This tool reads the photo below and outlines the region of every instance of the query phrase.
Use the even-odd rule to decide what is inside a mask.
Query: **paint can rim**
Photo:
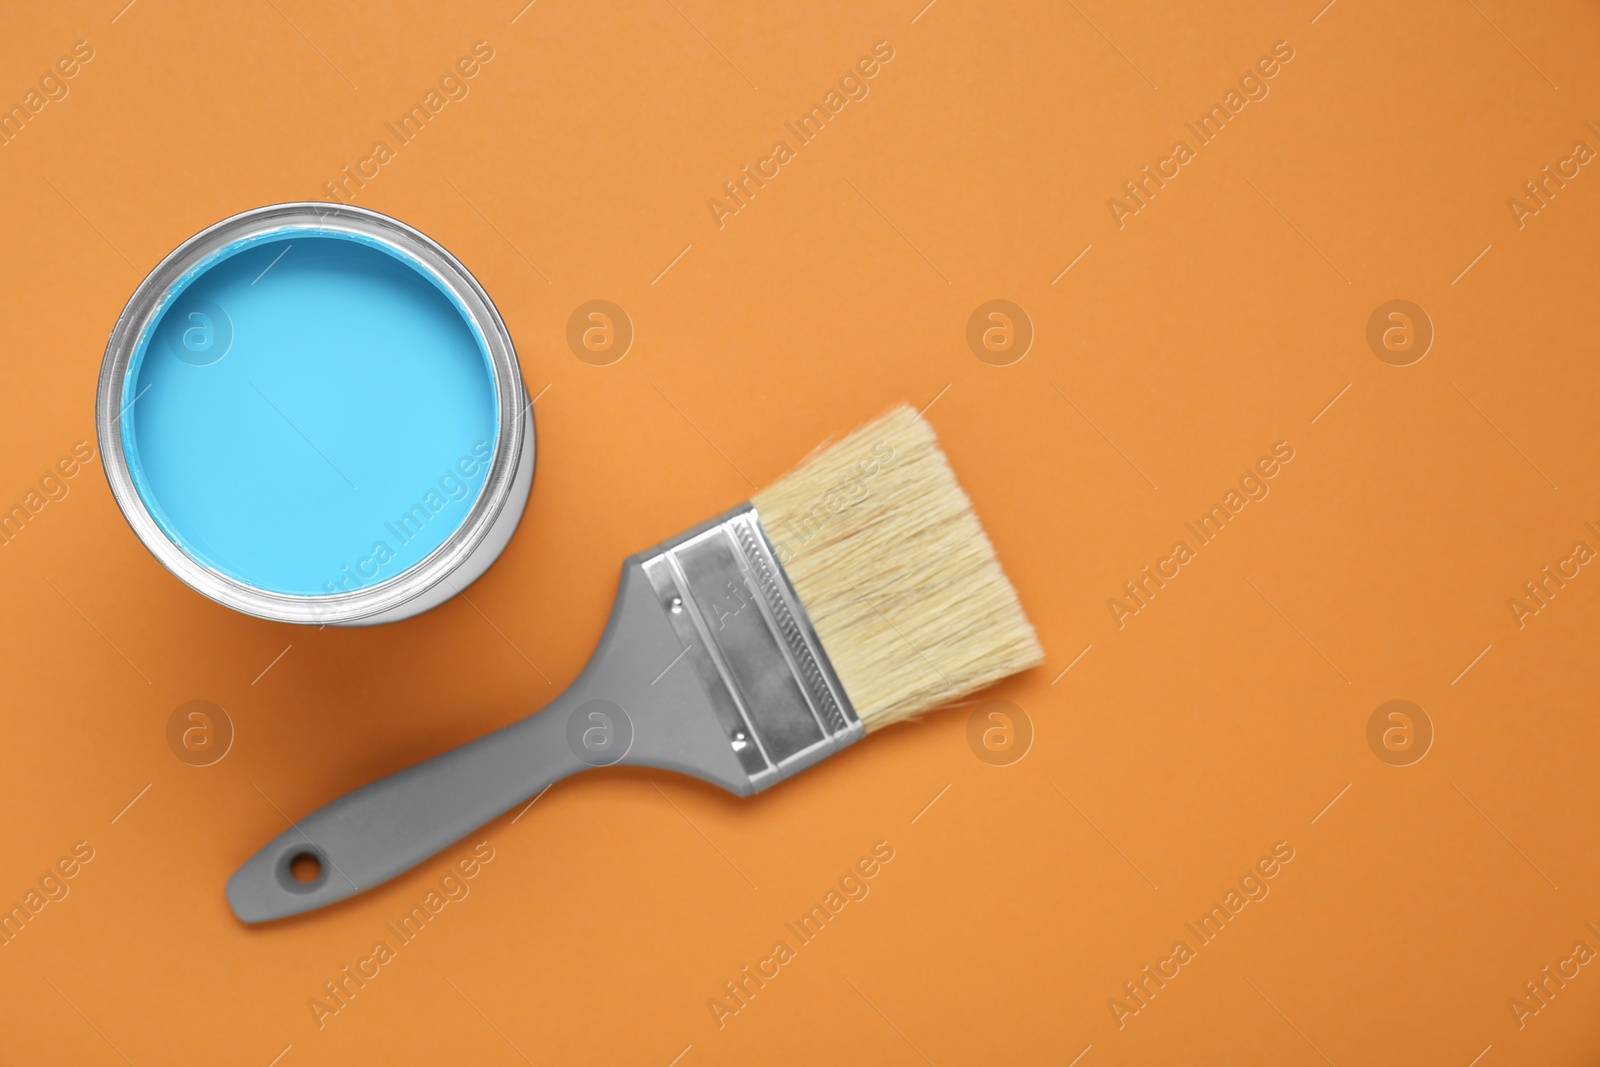
[[[96,424],[103,469],[121,511],[140,540],[160,562],[192,588],[223,605],[257,617],[300,624],[357,625],[405,617],[440,602],[439,586],[460,591],[452,576],[475,578],[502,549],[509,532],[496,526],[505,511],[523,509],[529,478],[517,476],[535,462],[533,416],[510,333],[487,292],[466,267],[439,243],[411,226],[379,212],[352,205],[305,201],[265,205],[221,220],[182,242],[150,271],[128,299],[108,339],[97,386]],[[407,569],[373,584],[334,593],[286,593],[250,584],[196,558],[168,534],[151,512],[133,477],[119,424],[127,405],[126,388],[134,359],[183,283],[209,268],[244,241],[266,240],[309,231],[374,243],[429,278],[458,306],[484,347],[496,398],[496,436],[483,486],[467,515],[440,545]]]

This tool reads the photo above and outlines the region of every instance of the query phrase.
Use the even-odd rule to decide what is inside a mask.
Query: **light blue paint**
[[[238,241],[193,270],[175,286],[135,354],[124,387],[123,442],[135,484],[146,506],[171,539],[202,564],[248,584],[280,593],[313,594],[360,588],[394,577],[424,559],[462,523],[483,485],[498,426],[496,392],[481,332],[447,291],[418,265],[374,241],[304,228]]]

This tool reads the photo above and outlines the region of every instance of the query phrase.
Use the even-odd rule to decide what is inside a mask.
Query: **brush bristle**
[[[753,499],[757,512],[843,686],[868,732],[948,702],[1041,662],[1044,654],[988,539],[926,421],[904,404],[835,443],[825,446]]]

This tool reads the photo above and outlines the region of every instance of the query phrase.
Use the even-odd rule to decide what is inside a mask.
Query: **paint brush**
[[[757,792],[910,715],[938,707],[1043,660],[1036,636],[929,424],[903,404],[811,456],[753,499],[625,561],[613,611],[595,654],[571,686],[538,713],[354,791],[301,818],[239,868],[227,883],[227,899],[240,920],[258,922],[306,912],[384,883],[568,775],[602,765],[648,766],[691,775],[745,796]]]

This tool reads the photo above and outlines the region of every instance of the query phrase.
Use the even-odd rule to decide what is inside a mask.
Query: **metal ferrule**
[[[746,503],[637,557],[686,651],[682,654],[708,694],[725,735],[756,791],[809,767],[863,736],[865,731],[767,537],[753,505]]]

